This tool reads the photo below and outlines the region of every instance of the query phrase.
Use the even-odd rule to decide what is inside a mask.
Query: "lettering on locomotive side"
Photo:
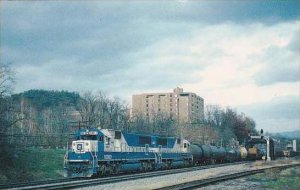
[[[99,133],[95,131],[87,131],[85,132],[80,132],[80,135],[96,135]]]
[[[112,155],[104,155],[104,159],[112,159]]]

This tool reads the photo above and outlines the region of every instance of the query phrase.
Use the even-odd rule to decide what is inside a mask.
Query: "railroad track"
[[[20,190],[31,189],[63,189],[61,188],[68,189],[96,185],[112,183],[123,181],[138,179],[172,174],[187,172],[198,170],[205,169],[220,167],[232,165],[249,163],[251,161],[242,161],[244,162],[229,163],[212,165],[183,168],[167,170],[163,170],[143,173],[128,174],[124,175],[117,176],[105,177],[94,179],[79,179],[69,178],[57,180],[53,180],[27,183],[17,184],[12,185],[14,186],[7,186],[3,188],[4,189],[16,189]],[[1,186],[0,185],[0,189],[2,189]]]
[[[267,170],[276,168],[281,169],[283,169],[296,166],[300,166],[300,164],[292,164],[294,165],[277,166],[269,168],[265,168],[261,169],[247,171],[236,173],[224,175],[221,176],[208,178],[194,181],[178,184],[166,187],[155,189],[158,190],[182,190],[193,189],[209,185],[224,181],[238,178],[263,172]]]
[[[0,188],[1,189],[6,189],[17,188],[29,186],[33,186],[47,184],[57,183],[68,182],[78,180],[81,178],[62,178],[60,179],[53,179],[49,180],[35,181],[19,183],[15,183],[2,185],[1,183]]]

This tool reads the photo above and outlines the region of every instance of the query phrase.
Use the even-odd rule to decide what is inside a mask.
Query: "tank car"
[[[201,147],[199,146],[201,145],[195,144],[190,144],[190,152],[192,153],[193,157],[193,162],[195,165],[199,165],[204,163],[203,151]]]
[[[236,155],[235,161],[240,161],[241,159],[241,155],[240,148],[234,148]]]
[[[164,168],[171,168],[191,165],[193,157],[189,150],[190,144],[187,140],[173,137],[163,137],[152,135],[145,135],[125,133],[116,130],[104,129],[80,129],[75,135],[75,139],[72,143],[71,149],[66,153],[64,163],[64,177],[90,177],[96,175],[102,175],[132,171],[146,171]]]
[[[241,161],[242,160],[246,160],[247,158],[248,153],[246,148],[242,146],[239,148],[240,154]]]
[[[215,147],[217,146],[207,145],[191,144],[190,149],[191,152],[193,156],[193,160],[195,164],[205,164],[220,163],[224,162],[226,154],[226,150],[225,149],[221,147],[222,148]]]
[[[199,145],[199,146],[202,150],[203,163],[206,164],[210,164],[212,161],[212,150],[210,145]]]
[[[228,147],[224,149],[226,149],[226,154],[225,161],[228,162],[234,162],[238,160],[238,154],[236,150],[236,149]]]
[[[214,163],[220,163],[224,162],[226,156],[226,152],[225,148],[221,147],[219,148],[215,146],[211,146],[212,152],[212,159]]]

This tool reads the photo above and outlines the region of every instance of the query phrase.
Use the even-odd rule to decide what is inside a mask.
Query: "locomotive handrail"
[[[95,166],[94,163],[94,157],[92,153],[92,152],[89,153],[92,155],[93,163],[93,170]]]
[[[95,147],[95,154],[96,162],[98,160],[97,155],[96,148],[96,144]]]

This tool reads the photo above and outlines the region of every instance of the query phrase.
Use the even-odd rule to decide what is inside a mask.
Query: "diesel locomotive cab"
[[[78,135],[76,141],[73,141],[72,144],[72,151],[79,154],[81,153],[92,152],[97,152],[98,150],[98,141],[102,139],[101,136],[99,136],[97,131],[87,131],[89,130],[81,132],[80,133],[79,137]]]
[[[103,135],[100,131],[95,129],[91,130],[85,129],[87,130],[81,130],[76,133],[75,138],[76,140],[72,141],[71,149],[67,152],[65,156],[64,167],[64,177],[91,177],[96,171],[98,158],[97,153],[98,155],[99,148],[103,146]]]

